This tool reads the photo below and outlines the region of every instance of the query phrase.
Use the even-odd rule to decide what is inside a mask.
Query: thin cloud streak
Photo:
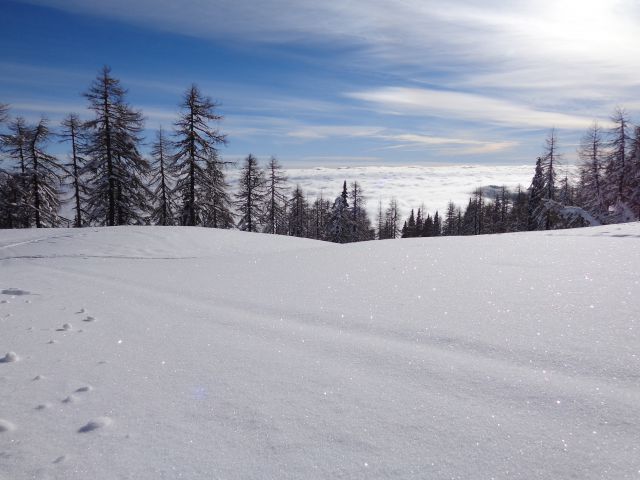
[[[440,117],[449,119],[454,118],[465,121],[473,120],[510,127],[541,128],[547,128],[551,126],[570,129],[583,129],[592,123],[592,119],[569,115],[562,113],[540,111],[505,100],[470,93],[447,91],[423,88],[386,87],[369,90],[345,93],[347,97],[367,102],[379,108],[384,112],[393,113],[397,115],[415,115],[425,117]]]

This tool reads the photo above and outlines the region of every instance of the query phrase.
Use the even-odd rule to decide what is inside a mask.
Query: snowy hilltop
[[[341,245],[297,238],[191,227],[126,227],[0,231],[0,479],[103,479],[394,478],[497,478],[638,478],[640,471],[640,223],[567,230],[472,237],[420,238]]]

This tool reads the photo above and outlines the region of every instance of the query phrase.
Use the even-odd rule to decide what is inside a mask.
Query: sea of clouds
[[[367,208],[373,221],[376,217],[379,199],[385,205],[393,196],[397,199],[403,216],[407,216],[412,208],[416,209],[424,204],[428,212],[444,212],[449,201],[461,206],[465,206],[472,191],[478,187],[495,186],[505,186],[512,189],[520,185],[525,189],[530,185],[534,170],[531,165],[417,165],[413,166],[350,166],[294,168],[285,169],[291,186],[300,185],[310,201],[320,195],[332,201],[341,193],[343,181],[350,183],[356,181],[361,185],[367,201]],[[237,182],[237,170],[229,171],[231,182],[235,190]]]

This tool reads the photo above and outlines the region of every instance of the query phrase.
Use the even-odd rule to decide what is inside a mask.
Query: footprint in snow
[[[85,322],[93,322],[97,319],[94,317],[89,315],[90,316],[88,316],[82,320]]]
[[[59,464],[64,462],[67,460],[67,456],[65,455],[61,455],[63,456],[60,456],[53,461],[54,464]]]
[[[74,393],[68,396],[64,399],[63,398],[62,403],[69,404],[76,403],[80,401],[80,398],[75,394],[80,394],[89,392],[93,390],[94,389],[90,385],[86,385],[75,390]]]
[[[17,362],[19,359],[18,355],[14,352],[10,351],[2,358],[0,359],[0,363],[10,363]]]
[[[10,288],[6,289],[3,289],[0,293],[7,295],[16,296],[27,295],[31,295],[31,292],[25,290],[14,288]]]
[[[64,323],[61,328],[55,330],[58,331],[69,331],[72,329],[72,325],[69,323]]]
[[[40,404],[35,407],[36,410],[45,410],[51,408],[51,403],[45,402],[47,403]]]
[[[78,314],[82,314],[86,313],[86,309],[83,307],[84,308],[80,308],[80,310],[74,313]]]
[[[66,398],[62,400],[62,403],[68,404],[77,403],[79,400],[79,398],[73,394],[66,397]]]
[[[100,429],[109,426],[113,423],[111,418],[107,417],[99,417],[90,421],[78,430],[78,433],[85,433]]]
[[[12,423],[6,420],[2,419],[0,419],[0,433],[10,432],[15,430],[16,426]]]

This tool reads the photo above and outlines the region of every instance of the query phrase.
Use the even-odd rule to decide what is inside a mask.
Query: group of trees
[[[402,230],[402,237],[441,235],[470,235],[578,227],[593,225],[625,222],[640,219],[640,126],[632,126],[628,113],[619,107],[611,117],[613,127],[605,132],[596,122],[586,131],[578,149],[579,163],[577,173],[572,181],[567,171],[561,175],[562,156],[559,152],[556,130],[551,131],[546,141],[543,153],[537,160],[531,185],[526,190],[519,186],[515,191],[495,186],[476,189],[464,210],[452,203],[448,205],[445,217],[441,223],[436,221],[438,211],[431,222],[424,218],[424,207],[420,208],[415,218],[413,209]]]
[[[223,118],[215,112],[217,105],[193,86],[187,90],[181,102],[179,115],[172,132],[158,131],[151,145],[149,158],[142,154],[144,119],[141,111],[134,109],[126,100],[127,92],[105,66],[84,95],[93,118],[82,122],[77,114],[70,114],[61,123],[55,134],[44,117],[33,126],[20,117],[9,119],[9,107],[0,103],[0,123],[5,129],[0,138],[3,161],[0,165],[0,228],[52,227],[56,226],[177,225],[229,228],[320,239],[342,243],[373,239],[375,234],[367,214],[362,190],[359,182],[344,183],[342,192],[332,204],[321,196],[310,203],[299,185],[291,191],[282,167],[273,157],[264,170],[252,154],[243,160],[237,192],[232,194],[225,173],[226,162],[221,159],[218,148],[227,141],[216,125]],[[54,139],[69,143],[69,152],[65,161],[46,150]],[[71,203],[74,214],[73,220],[61,217],[59,211],[63,202]]]
[[[84,122],[75,114],[70,114],[61,123],[59,132],[55,136],[45,118],[31,126],[21,117],[9,120],[7,106],[1,106],[1,119],[7,130],[0,137],[4,161],[0,172],[0,228],[25,228],[29,227],[146,224],[171,225],[197,225],[229,227],[233,225],[230,202],[223,170],[224,163],[219,159],[217,147],[225,142],[225,138],[214,125],[221,117],[215,113],[216,105],[193,86],[185,93],[171,139],[160,129],[151,149],[151,159],[146,158],[140,151],[144,121],[142,112],[131,107],[126,100],[126,91],[112,74],[105,66],[85,94],[93,118]],[[47,147],[55,137],[69,143],[70,151],[67,162],[47,152]],[[75,217],[71,221],[60,217],[59,211],[62,201],[71,201]]]
[[[193,86],[185,92],[173,131],[159,130],[150,146],[149,157],[142,154],[144,120],[142,112],[131,107],[126,99],[127,92],[105,66],[84,95],[92,118],[82,122],[77,114],[69,114],[54,132],[45,118],[29,125],[22,117],[10,118],[9,107],[0,103],[0,124],[4,128],[0,137],[0,228],[105,225],[178,225],[226,228],[312,238],[341,243],[378,239],[456,235],[470,235],[571,227],[627,221],[640,218],[640,127],[632,126],[627,112],[618,108],[612,117],[614,127],[606,132],[596,123],[587,131],[578,150],[580,162],[576,179],[559,173],[562,160],[555,130],[548,136],[543,154],[538,158],[530,188],[477,187],[464,209],[450,202],[444,215],[427,212],[424,206],[411,211],[403,226],[397,199],[391,199],[386,207],[379,202],[375,228],[367,213],[365,195],[359,182],[345,183],[333,202],[322,196],[309,200],[300,186],[289,187],[284,169],[274,157],[262,168],[254,155],[248,155],[242,162],[237,190],[232,194],[226,175],[227,162],[221,159],[218,148],[226,143],[226,136],[218,130],[217,105]],[[69,145],[64,160],[50,153],[49,147],[54,138]],[[71,204],[74,219],[64,219],[58,214],[63,203]]]
[[[287,178],[278,160],[272,157],[265,169],[261,169],[257,160],[252,154],[244,159],[240,173],[239,188],[235,195],[236,205],[239,215],[238,228],[247,231],[279,234],[345,243],[375,239],[375,233],[368,215],[362,188],[358,182],[353,182],[349,185],[344,181],[342,190],[333,203],[323,198],[322,194],[312,201],[308,200],[302,188],[297,184],[291,193],[287,183]]]

